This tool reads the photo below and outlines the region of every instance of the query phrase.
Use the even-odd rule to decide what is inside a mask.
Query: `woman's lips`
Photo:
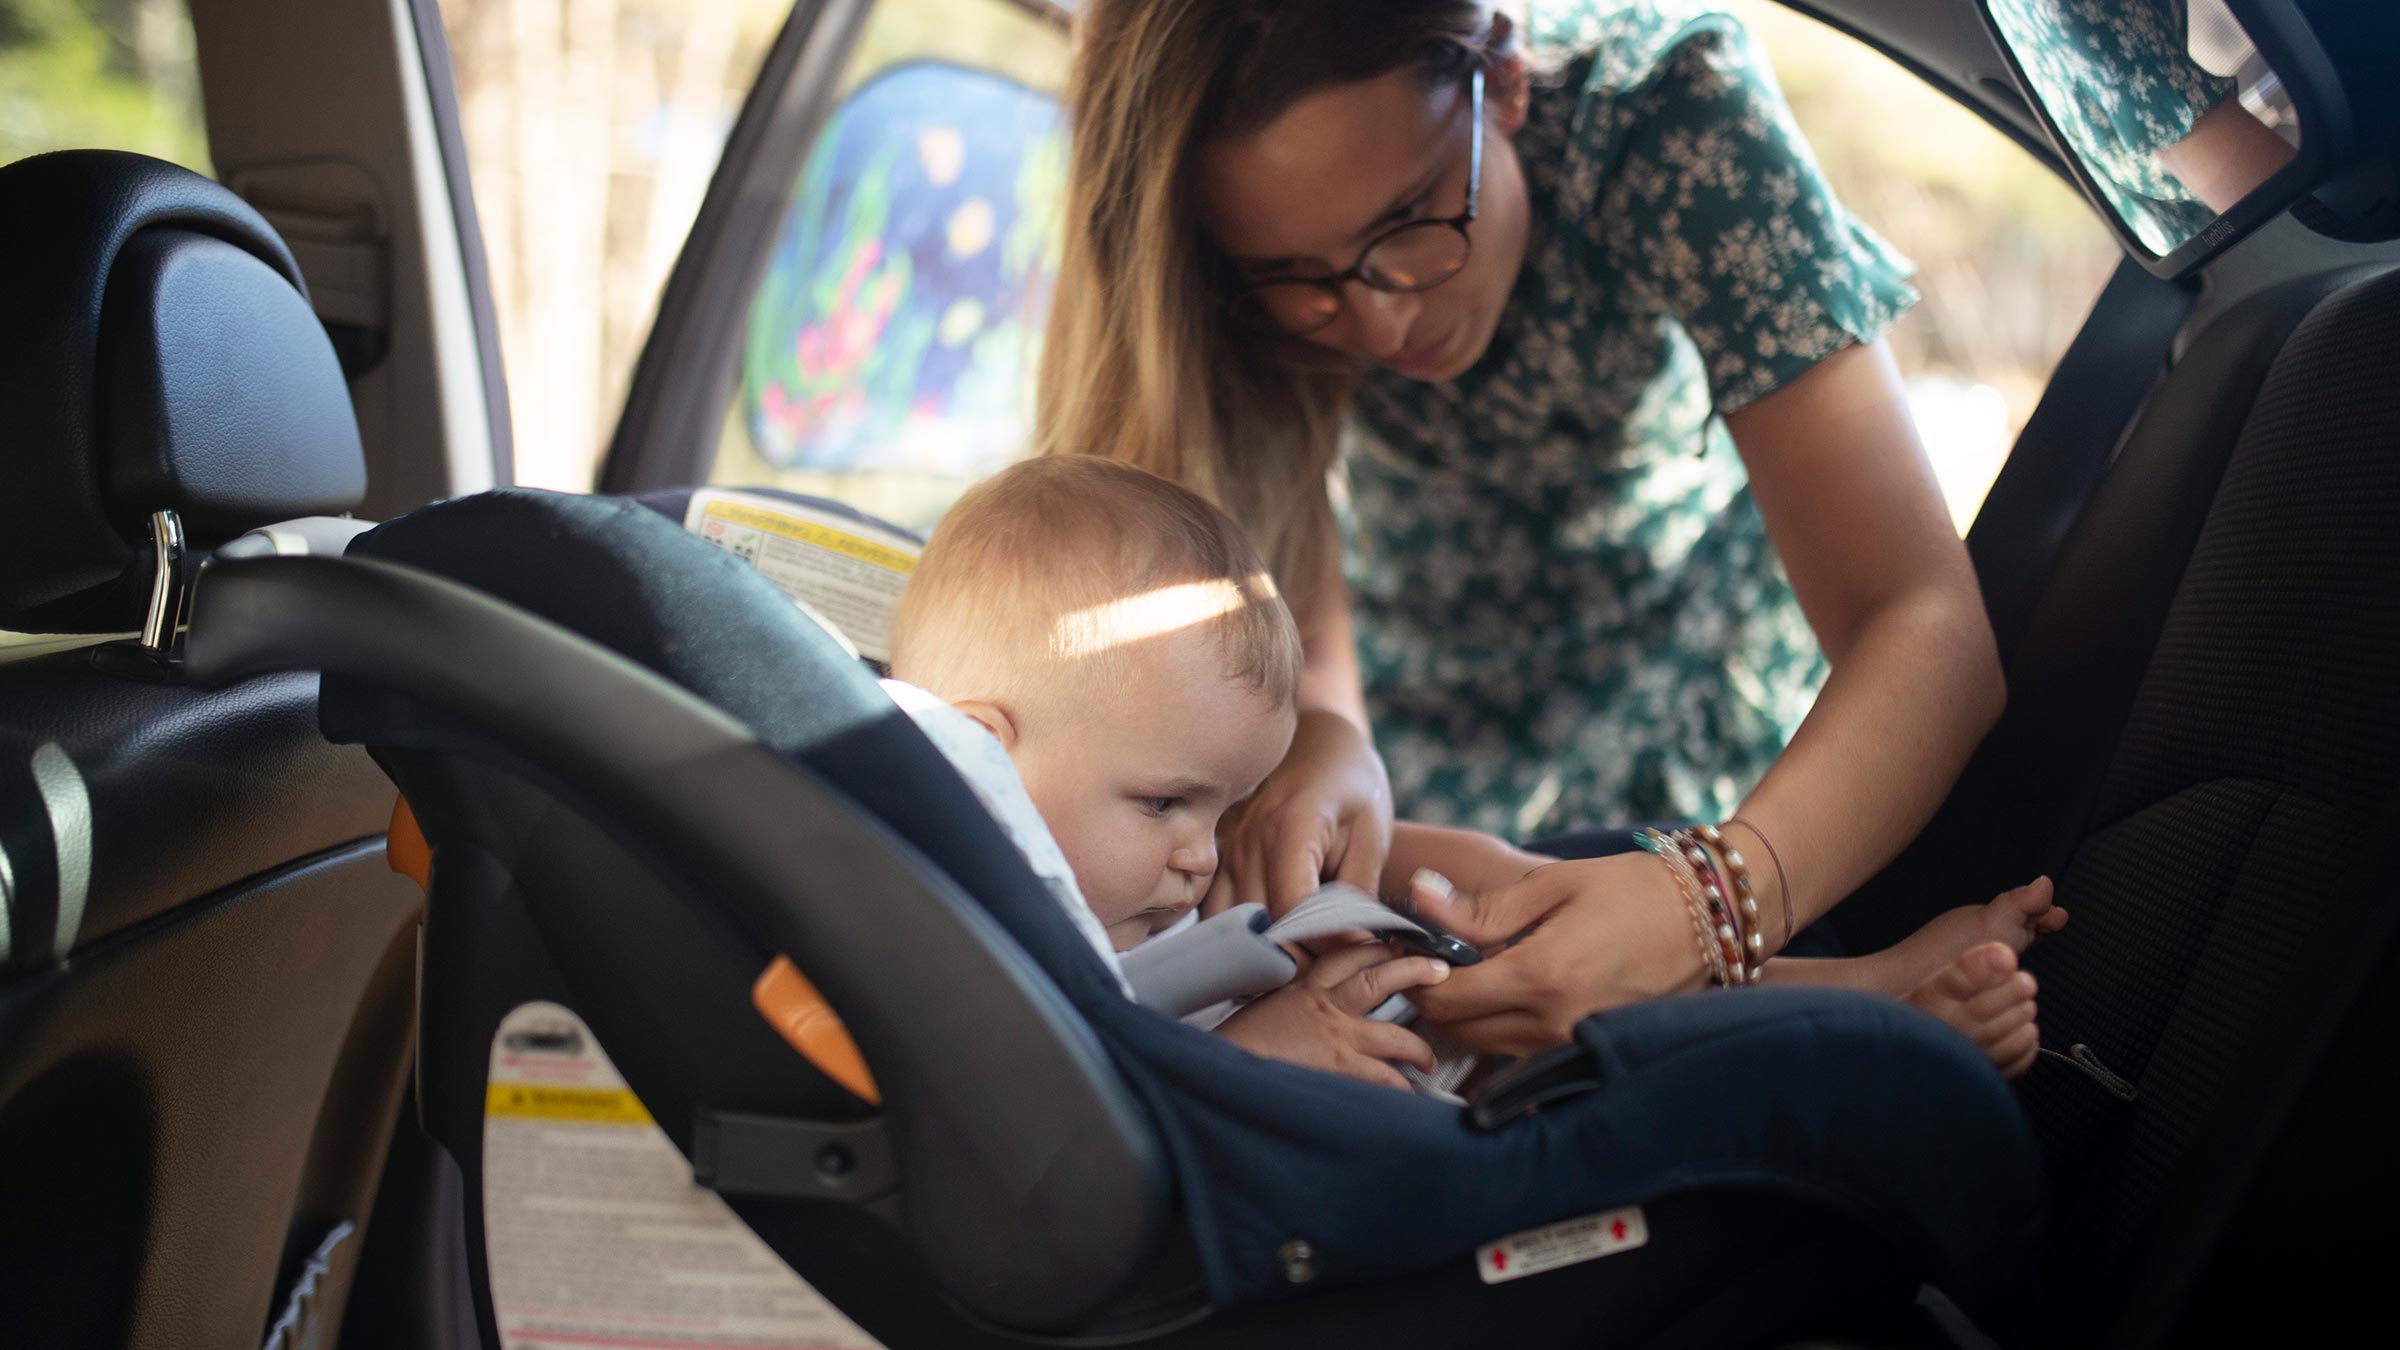
[[[1452,334],[1446,331],[1437,338],[1406,348],[1384,364],[1394,372],[1410,378],[1422,378],[1442,369],[1441,358],[1446,354]]]

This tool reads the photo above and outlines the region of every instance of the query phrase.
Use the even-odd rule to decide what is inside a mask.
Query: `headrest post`
[[[161,657],[169,655],[187,600],[184,533],[178,515],[170,509],[151,512],[150,522],[155,558],[151,595],[141,635],[142,646]]]

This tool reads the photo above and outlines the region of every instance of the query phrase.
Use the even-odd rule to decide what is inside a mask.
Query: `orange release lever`
[[[428,889],[433,853],[404,796],[397,799],[387,833],[387,863],[390,869],[415,881],[421,889]]]
[[[786,957],[777,956],[753,985],[753,1005],[794,1048],[829,1078],[869,1104],[881,1105],[880,1093],[856,1045],[823,996]],[[432,850],[404,797],[397,800],[387,835],[387,861],[391,869],[415,880],[422,889],[429,884]]]
[[[879,1089],[853,1039],[823,997],[788,958],[777,955],[753,985],[753,1005],[786,1040],[826,1076],[869,1104],[881,1105]]]

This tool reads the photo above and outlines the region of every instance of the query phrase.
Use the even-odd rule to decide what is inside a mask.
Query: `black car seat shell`
[[[466,1172],[471,1269],[482,1264],[477,1204],[483,1079],[498,1018],[517,1002],[550,998],[582,1012],[654,1116],[693,1161],[721,1171],[737,1119],[821,1130],[859,1122],[863,1110],[781,1044],[742,995],[770,955],[789,951],[843,1014],[882,1085],[898,1175],[864,1215],[803,1169],[767,1192],[726,1197],[792,1264],[892,1345],[1007,1343],[1001,1331],[1082,1328],[1177,1344],[1262,1343],[1333,1315],[1228,1314],[1178,1334],[1190,1317],[1263,1298],[1333,1301],[1355,1320],[1399,1297],[1432,1319],[1560,1296],[1398,1280],[1519,1226],[1663,1196],[1695,1225],[1676,1235],[1675,1257],[1581,1271],[1581,1314],[1542,1327],[1564,1345],[1609,1326],[1663,1328],[1718,1295],[1805,1265],[1850,1268],[1820,1290],[1910,1289],[1936,1259],[1968,1300],[1993,1297],[2038,1223],[2006,1093],[1966,1043],[1897,1004],[1841,994],[1704,998],[1699,1053],[1648,1050],[1646,1008],[1617,1015],[1586,1053],[1649,1090],[1719,1097],[1729,1073],[1754,1085],[1719,1137],[1615,1140],[1651,1179],[1607,1198],[1578,1189],[1580,1135],[1611,1130],[1600,1093],[1481,1134],[1454,1109],[1255,1059],[1129,1003],[951,768],[851,661],[752,569],[635,503],[504,490],[425,509],[361,537],[347,559],[216,563],[198,586],[191,659],[207,679],[298,663],[326,666],[328,734],[367,741],[402,784],[436,848],[426,942],[424,1101],[428,1127]],[[1816,1120],[1836,1112],[1837,1168],[1729,1166],[1736,1135]],[[1902,1177],[1873,1140],[1896,1129],[1958,1140],[1939,1177]],[[1755,1335],[1780,1326],[1817,1291],[1783,1287],[1739,1304]],[[1989,1250],[1937,1252],[1916,1221],[1931,1206]],[[994,1040],[995,1029],[1028,1014],[1025,1034]]]
[[[283,674],[207,692],[176,682],[167,650],[130,678],[97,668],[92,647],[0,662],[0,1207],[0,1298],[12,1334],[31,1344],[155,1347],[258,1344],[305,1256],[325,1246],[332,1264],[316,1295],[337,1314],[408,1063],[417,894],[385,867],[380,838],[393,793],[367,757],[316,732],[316,680]],[[142,628],[155,581],[151,514],[174,511],[197,550],[285,518],[345,511],[364,487],[363,465],[338,370],[287,251],[256,213],[206,178],[138,155],[66,151],[0,168],[0,630],[106,637]]]

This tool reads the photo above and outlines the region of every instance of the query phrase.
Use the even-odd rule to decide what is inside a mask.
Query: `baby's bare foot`
[[[2032,1066],[2039,1049],[2034,976],[2017,968],[2017,947],[2004,940],[1994,940],[1967,950],[1906,996],[1904,1000],[1936,1016],[1970,1038],[2006,1077],[2015,1078]]]
[[[1978,908],[1976,927],[1982,940],[2003,943],[2021,955],[2038,937],[2059,931],[2067,923],[2068,911],[2054,904],[2054,885],[2045,875],[2007,892]]]

